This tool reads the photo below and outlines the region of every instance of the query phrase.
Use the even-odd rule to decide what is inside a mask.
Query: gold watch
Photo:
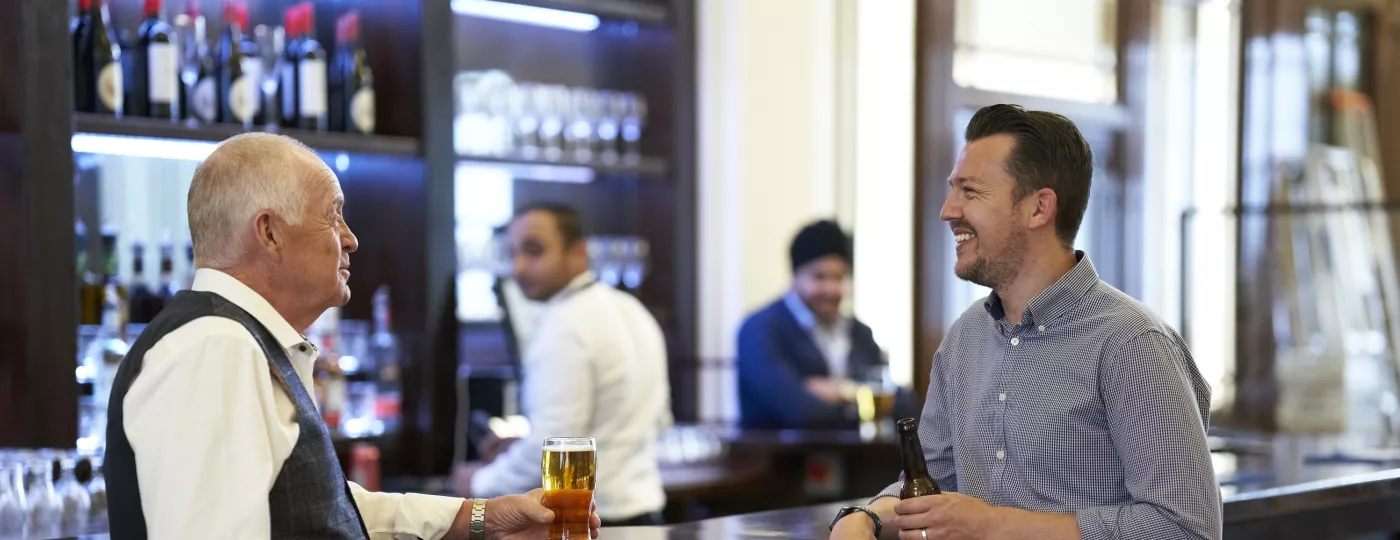
[[[472,512],[471,521],[469,527],[469,540],[486,540],[484,516],[487,499],[474,499],[472,502]]]

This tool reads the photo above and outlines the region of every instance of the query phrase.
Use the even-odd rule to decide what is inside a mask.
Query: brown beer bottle
[[[900,442],[903,465],[904,482],[900,492],[900,500],[931,495],[940,494],[941,491],[936,481],[931,478],[928,472],[924,455],[917,430],[917,425],[914,419],[910,418],[900,419],[896,424]]]

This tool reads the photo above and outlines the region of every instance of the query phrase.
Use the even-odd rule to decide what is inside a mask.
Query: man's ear
[[[258,246],[275,260],[281,259],[287,246],[287,232],[285,222],[268,210],[263,210],[254,216],[253,221],[254,234]]]
[[[1032,230],[1047,226],[1054,227],[1056,217],[1058,210],[1058,197],[1055,191],[1049,188],[1041,188],[1032,195],[1030,201],[1034,206],[1028,225]]]

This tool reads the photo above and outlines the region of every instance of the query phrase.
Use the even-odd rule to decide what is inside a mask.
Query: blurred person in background
[[[841,306],[848,293],[853,260],[851,239],[834,221],[822,220],[807,225],[793,239],[789,253],[793,278],[790,290],[780,298],[749,316],[738,332],[738,381],[742,420],[745,426],[771,428],[818,428],[855,427],[859,421],[855,405],[856,383],[878,375],[884,366],[883,356],[870,328],[852,316],[842,313]]]
[[[940,213],[956,243],[955,274],[960,278],[992,289],[991,294],[972,305],[954,322],[936,352],[918,432],[929,476],[945,490],[940,494],[898,500],[902,482],[895,482],[866,507],[842,508],[830,538],[842,540],[871,539],[879,528],[898,528],[900,539],[1097,539],[1128,538],[1218,540],[1222,534],[1221,497],[1206,439],[1211,393],[1185,344],[1175,330],[1139,302],[1100,279],[1088,255],[1073,248],[1088,203],[1093,172],[1092,151],[1076,126],[1062,115],[997,104],[978,110],[965,129],[966,144],[948,178],[949,191]]]
[[[179,292],[139,336],[120,366],[111,395],[105,461],[112,539],[265,538],[388,539],[407,537],[476,540],[470,529],[482,527],[487,538],[506,540],[544,538],[554,515],[541,504],[542,491],[477,501],[437,496],[370,492],[346,480],[313,397],[312,367],[319,351],[302,334],[327,308],[347,304],[350,257],[359,244],[342,216],[344,197],[336,175],[309,149],[288,137],[251,132],[225,140],[196,170],[188,195],[188,219],[197,269],[191,291]]]
[[[521,440],[487,439],[481,447],[484,462],[462,463],[454,468],[453,486],[460,496],[478,496],[524,491],[541,486],[541,446],[548,437],[593,437],[597,445],[596,497],[598,513],[606,526],[659,525],[665,500],[654,443],[671,422],[666,343],[661,328],[646,307],[634,297],[600,282],[590,269],[587,242],[578,212],[568,206],[543,204],[520,208],[506,230],[514,279],[526,298],[545,303],[537,325],[523,352],[522,410],[530,425],[529,437]]]

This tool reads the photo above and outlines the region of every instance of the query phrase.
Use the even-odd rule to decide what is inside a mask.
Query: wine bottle
[[[74,71],[74,111],[93,112],[93,107],[91,100],[94,95],[93,84],[92,56],[89,41],[91,37],[91,0],[79,0],[79,10],[70,27],[70,33]]]
[[[327,130],[327,52],[315,38],[315,13],[313,3],[307,2],[301,5],[301,22],[304,35],[298,48],[296,65],[297,115],[296,127],[308,130],[323,131]]]
[[[132,274],[129,282],[130,296],[128,307],[130,315],[130,322],[143,324],[148,323],[153,319],[157,310],[155,307],[158,300],[155,294],[146,283],[144,268],[144,245],[139,242],[134,242],[131,247],[132,251]]]
[[[351,11],[342,18],[340,31],[343,35],[341,70],[339,75],[341,102],[335,105],[343,123],[340,128],[350,133],[372,134],[375,128],[375,97],[372,72],[360,36],[360,17],[358,11]]]
[[[264,64],[259,46],[256,41],[255,37],[259,31],[266,33],[266,26],[259,25],[244,34],[240,45],[242,54],[242,64],[245,75],[253,81],[254,107],[252,124],[261,126],[267,123],[266,116],[263,106],[264,99],[263,84],[266,74],[266,68]]]
[[[900,499],[907,499],[942,493],[937,482],[930,477],[914,419],[910,418],[900,419],[896,424],[896,430],[899,436],[904,474],[904,482],[900,491]]]
[[[187,93],[185,101],[188,117],[195,119],[202,123],[213,123],[218,121],[220,109],[219,79],[214,57],[209,44],[206,19],[199,11],[199,0],[191,0],[187,5],[188,16],[192,19],[192,32],[187,46],[186,63],[181,74]]]
[[[174,246],[167,240],[159,244],[159,271],[158,286],[156,293],[162,307],[170,302],[179,290],[179,285],[175,282],[174,273]]]
[[[281,107],[280,112],[282,127],[296,127],[298,123],[298,114],[296,68],[298,53],[304,33],[301,22],[301,6],[292,6],[285,11],[284,20],[286,41],[282,55],[278,63],[279,89],[281,96]]]
[[[243,49],[243,32],[247,19],[246,5],[235,2],[227,2],[225,6],[225,15],[226,27],[220,40],[218,69],[219,73],[219,97],[220,109],[219,122],[242,124],[246,128],[251,128],[254,115],[256,111],[256,83],[251,74],[245,72]]]
[[[103,0],[91,0],[90,13],[91,37],[88,41],[91,58],[93,90],[94,96],[92,100],[94,112],[122,116],[125,94],[121,60],[121,51],[112,31],[108,9]]]
[[[172,120],[180,120],[179,89],[180,51],[174,28],[163,19],[163,0],[145,0],[145,18],[138,31],[139,46],[133,51],[136,75],[132,82],[135,89],[132,114]]]

